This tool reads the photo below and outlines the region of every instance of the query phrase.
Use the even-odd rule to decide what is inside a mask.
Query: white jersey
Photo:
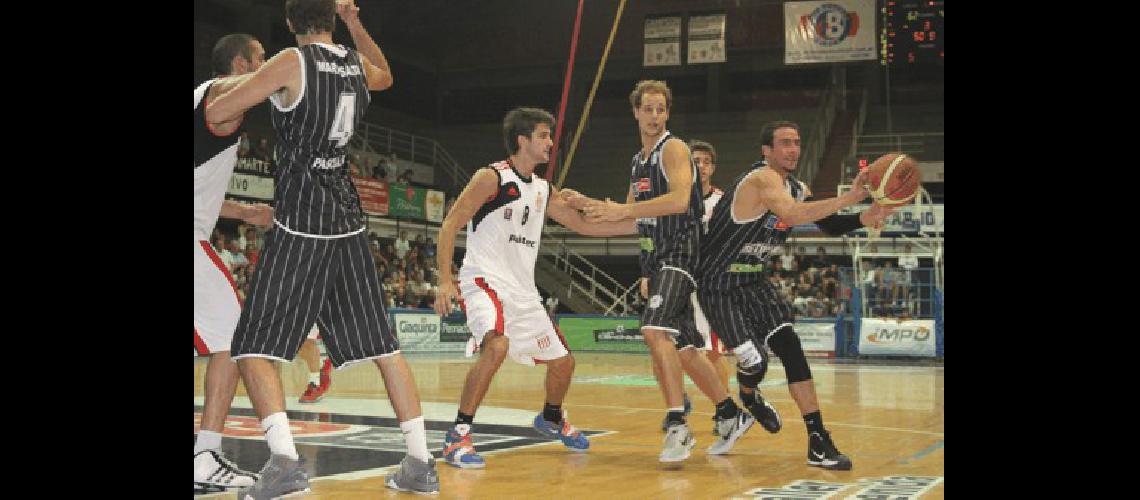
[[[514,296],[541,301],[534,280],[534,270],[540,244],[550,190],[549,183],[536,174],[524,179],[508,160],[488,166],[499,176],[499,189],[493,198],[488,199],[467,225],[466,250],[459,276],[460,283],[472,282],[477,278],[482,278],[494,288],[509,290]]]
[[[240,128],[225,136],[216,135],[207,125],[204,114],[206,105],[205,99],[209,89],[216,79],[210,79],[194,89],[194,147],[195,151],[194,198],[195,240],[208,240],[218,219],[226,191],[237,160],[237,152],[240,139]]]
[[[705,195],[703,202],[704,202],[704,214],[701,221],[706,224],[711,218],[715,207],[724,194],[723,190],[714,186],[709,194]]]

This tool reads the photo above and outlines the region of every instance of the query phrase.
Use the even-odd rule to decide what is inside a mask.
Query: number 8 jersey
[[[522,177],[508,160],[488,166],[499,176],[499,190],[481,206],[467,226],[466,249],[459,277],[461,283],[469,283],[481,278],[495,289],[507,290],[515,297],[540,300],[534,280],[534,270],[540,244],[550,190],[548,181],[532,173],[531,177]]]
[[[274,202],[276,224],[291,232],[303,235],[338,236],[358,233],[364,230],[365,224],[358,194],[350,177],[345,156],[346,146],[371,99],[359,54],[354,50],[338,45],[312,43],[290,49],[298,52],[301,63],[302,84],[299,99],[285,107],[283,91],[271,95],[270,115],[276,135],[275,158],[276,162]]]

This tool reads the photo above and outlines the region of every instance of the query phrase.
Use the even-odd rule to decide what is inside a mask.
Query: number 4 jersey
[[[524,178],[508,160],[490,165],[499,178],[499,188],[495,195],[484,202],[467,226],[466,249],[459,277],[461,283],[468,283],[482,277],[493,289],[509,290],[512,296],[540,300],[534,280],[534,269],[539,249],[550,191],[549,182],[535,174]]]
[[[302,85],[299,99],[285,106],[283,91],[272,95],[270,113],[276,135],[275,160],[275,219],[278,225],[291,232],[303,235],[338,236],[358,233],[364,230],[365,224],[358,194],[349,174],[345,153],[347,144],[370,102],[370,96],[360,56],[355,50],[338,45],[313,43],[290,49],[298,52],[301,62]]]

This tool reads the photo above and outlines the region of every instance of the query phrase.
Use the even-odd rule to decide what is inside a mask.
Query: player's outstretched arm
[[[489,199],[493,199],[498,191],[499,177],[492,169],[484,168],[477,171],[472,179],[459,196],[444,220],[437,235],[437,266],[439,270],[438,289],[434,306],[437,313],[444,317],[450,313],[451,298],[459,299],[457,284],[452,281],[450,271],[453,257],[456,236],[460,228],[468,224],[477,212]]]
[[[300,77],[300,60],[296,50],[283,50],[273,57],[248,79],[207,105],[205,112],[206,120],[211,126],[230,121],[240,116],[247,110],[264,101],[272,94],[292,83],[299,87]]]
[[[550,199],[547,212],[550,217],[561,224],[574,231],[587,236],[613,236],[633,234],[637,232],[634,219],[629,219],[613,222],[588,222],[581,212],[571,206],[557,189],[552,185]],[[581,195],[575,192],[568,195],[571,199]]]
[[[273,208],[265,204],[245,204],[230,200],[224,200],[219,215],[223,217],[237,219],[256,225],[262,226],[266,226],[272,223],[273,219]]]
[[[842,235],[861,227],[878,227],[897,207],[881,205],[876,202],[870,208],[857,214],[848,214],[844,215],[832,214],[815,221],[818,227],[826,234],[833,236]]]
[[[362,61],[369,90],[376,91],[384,90],[392,86],[394,78],[385,56],[379,47],[364,27],[358,17],[360,8],[355,5],[353,0],[337,0],[337,11],[340,17],[347,27],[356,49],[364,57]]]
[[[856,178],[851,190],[838,197],[809,202],[798,202],[785,190],[782,180],[777,173],[769,169],[763,169],[744,180],[744,188],[755,192],[758,202],[772,211],[786,224],[793,226],[817,221],[846,207],[860,202],[868,196],[865,185],[865,172],[861,172]]]
[[[639,202],[618,203],[610,201],[588,203],[584,210],[590,222],[618,221],[623,219],[661,216],[685,212],[688,208],[690,192],[694,179],[692,162],[688,146],[680,140],[670,139],[665,145],[662,152],[662,163],[669,181],[669,192],[653,199]]]

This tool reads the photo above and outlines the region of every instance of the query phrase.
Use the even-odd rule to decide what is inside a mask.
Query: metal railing
[[[567,274],[570,278],[568,294],[579,293],[608,315],[613,309],[615,304],[622,300],[625,294],[621,292],[625,287],[610,275],[578,253],[569,248],[563,241],[555,237],[549,230],[544,228],[543,250],[540,254],[540,258],[547,257],[552,260],[556,268]]]
[[[857,151],[859,156],[878,155],[898,151],[922,158],[926,152],[942,152],[944,148],[944,132],[923,132],[921,133],[881,134],[856,135],[859,146]]]
[[[362,121],[358,125],[350,142],[350,146],[374,153],[384,154],[395,153],[401,158],[413,162],[431,166],[448,174],[453,188],[449,191],[453,196],[458,194],[458,190],[469,181],[470,176],[446,150],[434,139],[409,133]]]
[[[852,167],[857,156],[859,141],[865,122],[868,107],[869,95],[869,89],[864,86],[860,100],[860,105],[857,117],[852,126],[852,140],[850,148],[843,161],[843,168],[841,172],[840,183],[849,183],[854,177],[855,169]]]

